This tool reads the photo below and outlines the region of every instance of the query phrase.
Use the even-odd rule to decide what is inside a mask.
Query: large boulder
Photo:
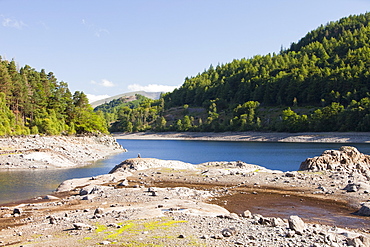
[[[131,158],[133,159],[128,159],[124,161],[117,165],[109,172],[110,174],[118,172],[136,170],[142,170],[154,168],[161,168],[182,169],[186,169],[193,170],[196,168],[192,164],[179,161],[171,160],[164,160],[152,158]]]
[[[306,170],[315,172],[320,171],[338,171],[351,172],[356,171],[361,174],[370,179],[370,156],[359,152],[355,147],[347,146],[343,146],[338,150],[328,150],[324,151],[322,155],[312,158],[307,158],[305,161],[301,163],[299,170]]]

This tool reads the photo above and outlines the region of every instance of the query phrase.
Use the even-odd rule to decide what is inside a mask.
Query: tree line
[[[0,56],[0,136],[9,135],[45,134],[50,135],[91,133],[95,132],[108,133],[107,128],[107,124],[101,112],[94,112],[88,101],[87,96],[82,92],[76,91],[73,95],[68,88],[68,84],[62,81],[58,81],[52,72],[46,73],[43,69],[39,72],[27,65],[18,69],[15,60],[9,61],[3,60]]]

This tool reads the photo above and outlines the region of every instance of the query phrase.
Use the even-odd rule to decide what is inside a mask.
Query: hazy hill
[[[110,97],[100,100],[90,103],[93,108],[94,108],[105,103],[109,103],[110,101],[124,97],[135,96],[133,95],[139,94],[151,99],[159,99],[162,92],[149,92],[141,91],[137,91],[135,92],[131,92],[125,93]]]

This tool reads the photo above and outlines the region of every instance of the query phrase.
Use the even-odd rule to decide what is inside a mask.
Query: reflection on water
[[[122,153],[112,156],[105,160],[99,161],[84,167],[69,169],[47,170],[0,171],[0,203],[12,202],[32,198],[36,196],[45,195],[50,193],[56,189],[61,182],[68,179],[95,176],[108,173],[115,165],[126,159],[137,157],[138,153],[143,157],[147,157],[163,159],[178,160],[195,164],[212,161],[234,161],[239,160],[248,163],[260,165],[272,169],[287,171],[297,170],[301,162],[308,157],[312,157],[320,155],[324,150],[331,149],[337,149],[344,144],[316,143],[273,143],[251,142],[196,141],[166,140],[117,140],[124,148],[128,149],[128,153]],[[355,146],[362,152],[370,154],[370,144],[350,145]]]

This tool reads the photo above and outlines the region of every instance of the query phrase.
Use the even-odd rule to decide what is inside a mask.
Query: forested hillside
[[[95,113],[88,102],[86,95],[82,92],[77,91],[72,95],[66,82],[61,81],[59,82],[52,72],[47,73],[43,70],[39,72],[27,65],[21,68],[17,68],[15,61],[2,60],[0,56],[0,136],[9,135],[46,134],[51,135],[96,132],[107,133],[107,125],[102,113]]]
[[[193,77],[187,78],[181,87],[163,96],[160,103],[153,101],[157,108],[151,108],[149,103],[139,106],[135,114],[123,110],[117,115],[115,126],[120,126],[121,131],[137,131],[151,129],[157,130],[196,131],[236,131],[259,130],[282,131],[370,131],[370,24],[370,13],[352,16],[323,25],[309,33],[296,43],[292,43],[291,47],[276,54],[259,55],[248,59],[239,59],[226,64],[213,66]],[[126,128],[130,122],[138,128]]]

